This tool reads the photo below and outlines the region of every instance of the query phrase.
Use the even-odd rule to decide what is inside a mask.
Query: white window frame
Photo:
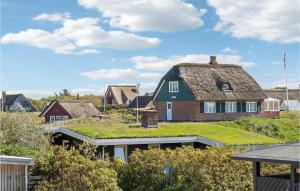
[[[55,116],[50,116],[49,121],[51,123],[55,122],[56,121]]]
[[[63,118],[64,117],[59,115],[55,117],[56,119],[56,121],[61,121]]]
[[[127,149],[126,145],[119,145],[121,146],[117,145],[119,146],[114,146],[114,156],[117,160],[118,159],[122,160],[126,162],[127,160]],[[121,157],[116,156],[116,149],[119,149],[122,148],[124,153],[124,155],[125,156]]]
[[[179,92],[179,86],[178,81],[169,81],[169,93]]]
[[[66,145],[70,143],[70,141],[68,140],[62,140],[62,147],[67,148],[68,146]]]
[[[227,102],[225,102],[225,113],[233,113],[237,112],[237,102],[231,101]]]
[[[247,101],[246,104],[246,112],[250,112],[248,113],[253,112],[257,112],[257,101]],[[254,103],[255,105],[253,108]]]
[[[205,101],[204,104],[204,113],[216,113],[216,102],[214,101]]]

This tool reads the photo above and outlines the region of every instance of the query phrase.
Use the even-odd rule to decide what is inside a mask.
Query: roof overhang
[[[4,155],[0,155],[0,164],[7,164],[24,165],[34,165],[34,162],[32,158],[22,157],[10,156]]]
[[[53,127],[51,128],[47,128],[43,130],[45,131],[43,132],[52,134],[57,133],[61,133],[74,138],[82,141],[86,141],[98,146],[115,145],[125,145],[146,144],[157,144],[178,143],[186,143],[195,142],[211,146],[215,146],[219,147],[224,145],[223,143],[207,139],[202,137],[197,136],[193,136],[171,137],[155,137],[133,138],[117,138],[105,139],[91,138],[63,127]]]
[[[300,143],[296,143],[292,144],[285,144],[269,148],[246,152],[241,153],[232,155],[231,158],[235,160],[242,160],[260,162],[280,163],[283,164],[290,164],[297,167],[300,167]]]

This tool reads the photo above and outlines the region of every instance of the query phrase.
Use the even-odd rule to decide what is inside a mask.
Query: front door
[[[172,102],[167,102],[167,121],[173,120],[172,119]]]

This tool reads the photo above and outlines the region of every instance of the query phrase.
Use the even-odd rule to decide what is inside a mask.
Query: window
[[[56,121],[58,121],[62,120],[62,116],[56,116]]]
[[[67,148],[69,147],[69,140],[62,140],[62,147]]]
[[[216,103],[212,101],[208,101],[210,102],[204,102],[204,113],[215,113],[216,111]]]
[[[228,83],[224,83],[222,86],[222,90],[225,92],[230,91],[230,87]]]
[[[178,81],[170,81],[169,84],[169,92],[178,92],[179,91],[178,86]]]
[[[55,116],[50,116],[50,123],[55,122]]]
[[[237,103],[235,102],[225,102],[225,112],[228,113],[237,112]]]
[[[63,118],[63,120],[68,120],[70,118],[66,115],[64,115]]]
[[[248,101],[247,103],[246,101],[246,112],[257,112],[257,102],[252,101]]]
[[[117,159],[119,159],[123,161],[126,161],[126,151],[124,146],[115,146],[114,149],[114,157]]]

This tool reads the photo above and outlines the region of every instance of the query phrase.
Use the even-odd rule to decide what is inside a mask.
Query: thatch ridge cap
[[[179,63],[173,66],[178,67],[186,67],[190,66],[205,67],[237,67],[241,68],[242,66],[234,64],[216,64],[212,65],[214,64],[204,63]]]

